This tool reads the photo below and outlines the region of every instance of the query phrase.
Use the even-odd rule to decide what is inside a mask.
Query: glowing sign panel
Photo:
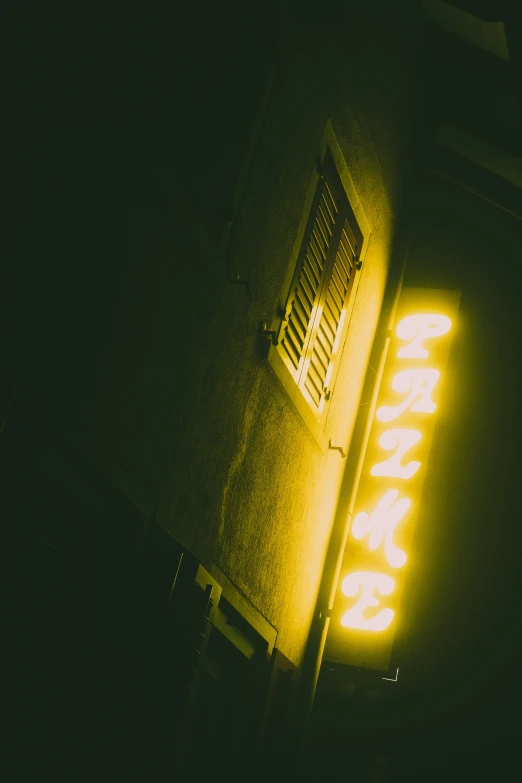
[[[444,401],[441,392],[459,297],[458,292],[418,289],[403,289],[379,392],[378,399],[346,550],[327,640],[325,660],[384,670],[388,668],[396,627],[400,619],[400,601],[408,558],[435,421],[439,407]]]
[[[384,406],[378,409],[376,415],[378,420],[384,422],[393,421],[408,409],[413,412],[434,413],[436,406],[431,397],[436,384],[440,376],[439,371],[434,369],[409,369],[397,373],[392,382],[392,387],[396,392],[408,395],[402,402],[394,406]]]
[[[384,432],[379,439],[379,444],[384,450],[389,451],[395,450],[393,454],[389,459],[374,465],[371,469],[371,475],[404,479],[409,479],[416,473],[421,465],[420,461],[411,461],[405,465],[401,462],[403,456],[416,444],[421,440],[421,434],[418,430],[404,429],[391,429]]]
[[[425,359],[429,357],[429,352],[423,345],[424,340],[439,337],[448,333],[451,327],[451,322],[450,318],[444,315],[428,314],[419,314],[407,316],[401,320],[396,329],[396,333],[400,340],[409,341],[408,345],[403,347],[398,351],[397,356],[400,359],[412,358],[413,359]]]
[[[403,566],[407,559],[406,553],[394,544],[393,537],[395,529],[411,506],[411,500],[405,497],[397,500],[399,494],[397,490],[389,490],[384,495],[370,515],[361,511],[354,519],[352,525],[352,536],[356,539],[360,539],[369,534],[368,544],[369,550],[376,550],[378,546],[382,544],[388,564],[395,569]]]
[[[395,580],[387,575],[369,572],[354,572],[344,579],[342,585],[342,591],[347,597],[357,596],[358,600],[354,607],[345,614],[341,621],[342,625],[347,628],[359,628],[374,631],[381,631],[386,629],[393,620],[394,613],[393,609],[383,609],[368,616],[367,609],[379,606],[380,602],[375,595],[376,591],[383,596],[391,594],[395,587]]]

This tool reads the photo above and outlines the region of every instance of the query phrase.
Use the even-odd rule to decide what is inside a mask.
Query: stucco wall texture
[[[148,147],[136,131],[81,129],[50,133],[46,154],[35,176],[34,201],[14,247],[19,263],[13,286],[12,336],[3,355],[20,357],[26,373],[48,399],[54,417],[105,475],[150,516],[157,508],[159,522],[208,566],[215,562],[278,631],[277,647],[299,666],[305,647],[336,507],[344,463],[337,451],[322,454],[267,361],[261,358],[255,345],[261,322],[272,320],[282,293],[326,123],[331,122],[371,233],[325,430],[336,443],[348,449],[386,285],[396,227],[409,118],[407,104],[413,48],[407,42],[415,3],[369,18],[340,4],[338,18],[318,26],[291,2],[281,13],[280,59],[227,259],[208,238],[175,176],[175,155]],[[54,170],[69,170],[73,160],[76,177],[68,181],[64,199],[47,197]],[[54,260],[34,275],[36,249]],[[96,203],[87,203],[85,183],[98,180]],[[169,179],[169,202],[157,194],[158,178]],[[250,292],[230,281],[238,274],[250,283]]]
[[[380,158],[354,84],[360,76],[346,56],[342,35],[332,48],[332,37],[322,37],[308,24],[299,29],[286,27],[287,37],[280,49],[284,52],[243,203],[233,245],[232,270],[250,283],[250,296],[239,286],[225,286],[213,328],[214,347],[210,356],[216,378],[211,405],[204,389],[201,414],[187,419],[187,439],[193,443],[193,458],[187,461],[185,478],[168,474],[161,490],[161,522],[202,558],[215,561],[278,630],[277,646],[299,665],[307,638],[336,506],[344,462],[337,451],[322,455],[267,362],[256,355],[255,338],[261,322],[271,320],[281,295],[326,121],[331,121],[372,233],[370,240],[327,424],[327,433],[347,449],[360,400],[360,394],[379,314],[391,255],[399,183],[391,171],[400,152],[399,145],[382,145]],[[388,91],[388,117],[374,112],[377,137],[388,122],[388,136],[404,142],[399,130],[404,117],[394,115],[393,88]]]

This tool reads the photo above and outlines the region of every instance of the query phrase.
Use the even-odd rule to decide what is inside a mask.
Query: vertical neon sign
[[[392,334],[350,530],[326,644],[324,660],[383,670],[388,669],[395,634],[400,621],[400,604],[415,525],[418,517],[422,490],[435,422],[444,398],[443,393],[447,362],[459,300],[458,292],[429,289],[403,289]]]

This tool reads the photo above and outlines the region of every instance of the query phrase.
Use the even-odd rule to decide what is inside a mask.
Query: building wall
[[[209,568],[214,561],[278,631],[277,647],[298,666],[303,656],[344,467],[338,451],[322,454],[257,346],[260,323],[272,321],[284,292],[323,135],[330,120],[371,233],[326,428],[334,442],[348,449],[388,275],[407,156],[408,108],[415,44],[416,4],[403,4],[391,14],[386,2],[371,13],[336,2],[318,10],[290,2],[277,4],[278,57],[273,59],[274,76],[239,204],[226,248],[220,245],[206,217],[216,211],[216,190],[205,191],[209,166],[221,156],[213,128],[220,108],[200,119],[198,64],[167,74],[177,63],[157,55],[164,87],[149,107],[155,69],[124,68],[125,95],[96,113],[88,109],[102,104],[86,92],[84,106],[77,93],[69,114],[70,83],[48,84],[55,72],[47,65],[30,83],[51,91],[30,164],[30,187],[17,219],[9,256],[12,270],[2,362],[46,400],[51,422],[148,518],[157,512],[158,522]],[[244,92],[228,113],[232,137],[241,122]],[[172,52],[181,31],[175,23],[166,44],[156,43],[158,53]],[[140,18],[127,22],[134,37],[140,29]],[[122,47],[121,62],[133,60]]]

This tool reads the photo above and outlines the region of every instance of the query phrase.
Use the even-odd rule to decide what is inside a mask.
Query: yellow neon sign
[[[358,600],[354,607],[344,614],[341,622],[344,627],[376,631],[381,631],[386,629],[392,621],[394,616],[394,610],[387,608],[382,609],[368,618],[364,613],[367,609],[379,606],[380,601],[374,594],[378,593],[383,596],[391,594],[395,588],[395,580],[388,575],[368,572],[354,572],[344,579],[342,585],[342,592],[349,597],[357,596]]]
[[[389,451],[395,450],[390,458],[382,462],[375,464],[371,469],[371,475],[394,478],[408,479],[415,475],[421,465],[420,461],[413,460],[407,463],[406,465],[402,464],[402,457],[414,446],[421,440],[422,435],[418,430],[406,429],[391,429],[384,432],[379,439],[379,444],[384,450]]]
[[[431,339],[442,336],[448,333],[452,325],[450,318],[444,315],[436,314],[415,314],[402,319],[398,325],[396,331],[397,336],[404,341],[409,341],[408,345],[401,348],[398,352],[397,356],[401,359],[409,358],[416,359],[424,359],[428,358],[429,352],[423,345],[424,340]]]
[[[392,421],[399,417],[402,413],[409,409],[413,412],[434,413],[436,406],[431,397],[440,375],[439,371],[435,369],[408,369],[397,373],[393,379],[392,384],[393,390],[400,394],[407,394],[406,398],[400,403],[394,406],[383,406],[377,410],[376,416],[379,421],[386,422]]]
[[[407,496],[398,500],[399,493],[398,489],[391,489],[380,499],[371,515],[361,511],[354,519],[351,532],[353,538],[360,540],[367,536],[369,550],[375,550],[382,545],[388,565],[394,568],[402,568],[407,560],[407,554],[393,543],[394,530],[411,506],[411,501]],[[359,597],[355,606],[344,615],[341,621],[342,626],[357,629],[379,631],[385,630],[392,622],[395,612],[391,609],[383,609],[371,617],[365,613],[368,607],[376,607],[380,605],[376,592],[383,596],[389,595],[394,589],[395,581],[384,573],[364,572],[355,572],[345,578],[341,589],[347,597]],[[392,382],[392,388],[396,393],[405,395],[405,399],[394,406],[386,405],[377,409],[376,419],[382,422],[394,421],[407,411],[414,413],[433,414],[437,408],[431,397],[441,374],[436,368],[408,367],[396,373]],[[384,431],[379,437],[379,445],[383,450],[395,452],[389,458],[372,466],[370,472],[372,476],[408,480],[415,476],[421,465],[421,461],[413,460],[404,465],[401,458],[421,440],[422,434],[419,430],[406,428],[393,428]],[[425,340],[440,337],[450,331],[451,323],[449,317],[428,313],[421,313],[402,318],[396,328],[396,334],[402,341],[409,340],[408,344],[397,351],[397,359],[425,360],[430,356],[423,344]]]
[[[354,539],[361,539],[368,535],[368,548],[373,551],[382,544],[388,564],[394,568],[399,568],[403,566],[407,559],[406,553],[393,543],[394,532],[397,526],[411,506],[411,500],[405,497],[398,500],[399,492],[393,488],[384,494],[371,514],[361,512],[354,518],[351,532]]]
[[[389,659],[412,532],[417,513],[427,458],[439,405],[441,388],[451,339],[452,319],[448,316],[457,310],[458,296],[457,292],[404,289],[383,375],[373,423],[345,557],[348,566],[341,575],[340,590],[333,609],[338,625],[330,628],[327,644],[327,659],[386,669]],[[370,641],[382,637],[383,641],[376,645]]]

